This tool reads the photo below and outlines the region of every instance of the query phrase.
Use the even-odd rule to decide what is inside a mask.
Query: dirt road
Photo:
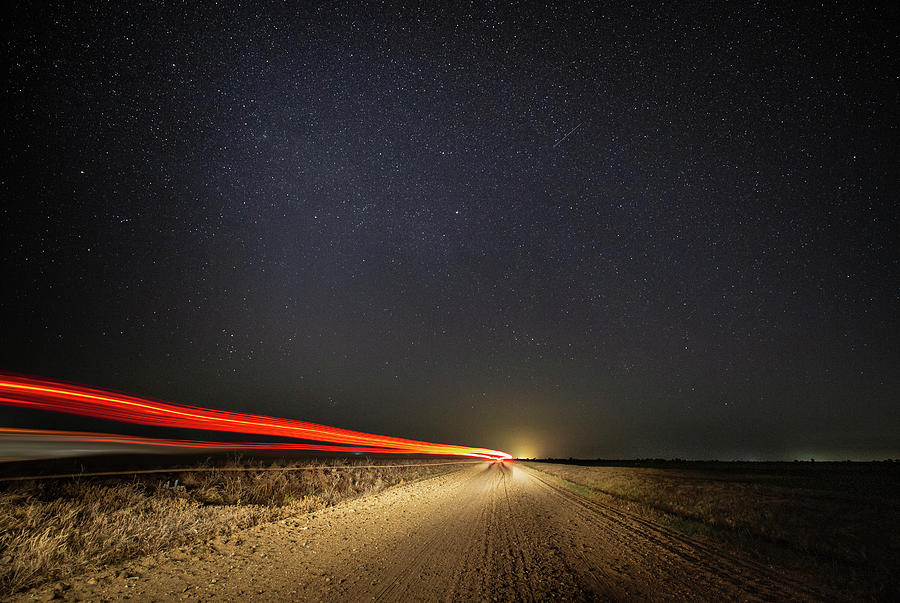
[[[71,586],[55,592],[64,599],[209,600],[527,600],[761,600],[810,598],[781,576],[751,562],[732,557],[679,534],[591,500],[559,486],[544,475],[516,464],[470,464],[455,472],[385,491],[379,495],[350,501],[321,512],[258,527],[211,544],[202,551],[172,551],[71,581]],[[53,594],[46,588],[27,594],[26,598]]]

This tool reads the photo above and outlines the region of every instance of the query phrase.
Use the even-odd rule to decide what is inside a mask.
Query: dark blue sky
[[[0,368],[114,388],[164,399],[299,418],[367,431],[502,449],[524,456],[759,458],[900,456],[898,285],[898,121],[896,11],[873,3],[816,7],[632,5],[559,7],[313,3],[148,4],[63,2],[39,7],[23,2],[8,18],[4,178]]]

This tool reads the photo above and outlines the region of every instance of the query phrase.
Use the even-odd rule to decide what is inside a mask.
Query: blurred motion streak
[[[179,446],[213,448],[240,448],[405,454],[451,455],[499,460],[513,458],[508,453],[484,448],[439,444],[348,430],[307,422],[169,403],[77,385],[0,372],[0,404],[11,406],[64,413],[135,424],[294,438],[324,444],[307,444],[207,442],[183,440],[155,440],[162,446]],[[123,442],[148,444],[151,439],[103,434],[79,434],[79,437],[119,437]],[[75,432],[47,432],[48,437],[60,437],[62,433],[74,438]],[[26,431],[5,429],[0,435],[15,431]],[[27,430],[35,435],[40,432]]]
[[[242,450],[289,450],[327,452],[408,454],[416,452],[406,449],[401,449],[337,446],[322,444],[271,442],[217,442],[160,438],[101,433],[57,430],[45,430],[21,428],[0,428],[0,438],[41,443],[116,444],[167,447],[209,449]]]

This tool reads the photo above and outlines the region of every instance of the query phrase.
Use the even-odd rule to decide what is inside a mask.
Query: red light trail
[[[261,448],[348,452],[447,455],[502,460],[513,458],[507,453],[491,449],[432,443],[354,431],[301,421],[175,404],[73,384],[69,384],[12,374],[0,374],[0,404],[11,406],[58,412],[135,424],[248,434],[286,437],[322,443],[279,444],[204,442],[181,440],[158,440],[162,446],[181,445],[170,442],[190,442],[196,447]]]
[[[103,433],[0,427],[0,437],[20,439],[43,442],[63,442],[85,444],[123,444],[130,445],[202,449],[253,450],[293,450],[326,452],[409,454],[410,450],[400,449],[356,447],[321,444],[274,442],[220,442],[145,437]]]

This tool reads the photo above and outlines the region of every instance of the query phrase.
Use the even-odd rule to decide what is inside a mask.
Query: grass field
[[[896,595],[900,560],[900,463],[660,463],[655,466],[605,466],[601,465],[527,462],[530,467],[564,480],[568,487],[584,495],[602,497],[668,527],[748,553],[761,560],[800,572],[830,592],[849,598],[884,600]]]
[[[438,460],[358,459],[329,459],[325,461],[305,460],[302,464],[285,466],[260,460],[233,459],[218,466],[207,464],[194,467],[203,470],[142,475],[0,482],[0,597],[52,580],[61,580],[89,569],[179,545],[190,544],[202,545],[206,540],[257,524],[327,507],[345,499],[375,493],[391,486],[452,470],[453,465],[419,466],[415,464],[442,462]],[[302,469],[325,464],[330,468]]]

